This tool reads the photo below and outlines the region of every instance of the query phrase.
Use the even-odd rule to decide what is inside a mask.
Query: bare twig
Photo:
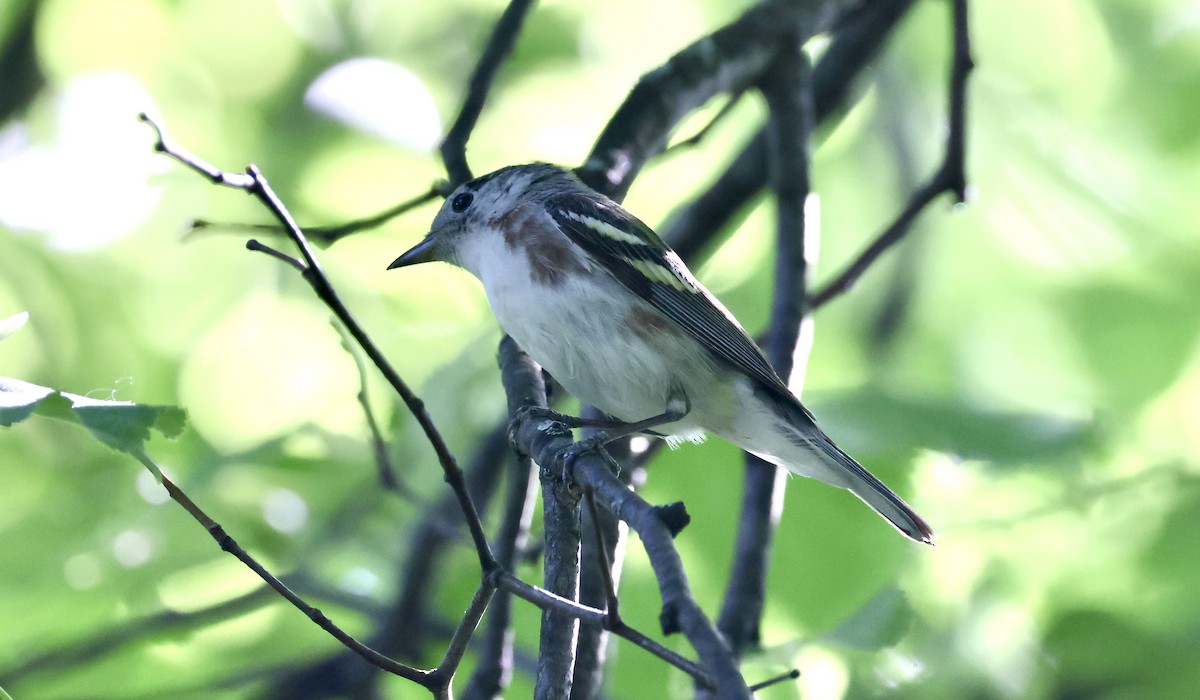
[[[466,652],[468,645],[482,618],[496,589],[492,584],[484,580],[480,584],[467,609],[457,625],[441,661],[431,674],[441,682],[436,687],[444,690],[447,700],[451,697],[449,691],[454,675]]]
[[[438,197],[448,193],[447,184],[443,182],[436,182],[425,192],[376,214],[336,225],[306,227],[304,231],[307,238],[328,245],[349,235],[381,226],[389,221]],[[196,219],[191,226],[189,235],[217,228],[240,232],[256,232],[276,234],[286,234],[285,229],[276,224],[238,223],[234,222],[214,222],[204,219]]]
[[[162,127],[143,113],[139,117],[154,129],[157,139],[154,148],[207,177],[214,183],[245,191],[260,200],[279,221],[301,253],[301,260],[295,260],[277,251],[270,253],[298,268],[319,298],[326,304],[389,382],[415,417],[437,455],[446,480],[458,498],[460,506],[467,519],[468,526],[482,569],[486,571],[496,566],[476,509],[467,490],[461,469],[426,409],[424,403],[406,384],[352,315],[332,286],[316,258],[314,251],[295,221],[256,166],[249,165],[245,173],[227,173],[213,166],[168,138]],[[255,250],[272,251],[265,246],[252,242]]]
[[[605,610],[609,620],[608,624],[612,625],[620,622],[619,603],[615,584],[612,574],[612,564],[609,558],[607,545],[602,530],[596,527],[592,529],[595,541],[596,565],[601,575],[606,605]],[[594,492],[589,490],[585,494],[589,514],[593,523],[598,523],[600,519],[599,511],[596,505]]]
[[[967,0],[953,0],[953,46],[948,99],[948,127],[944,159],[934,175],[910,197],[905,207],[892,223],[875,239],[843,271],[812,296],[812,309],[817,309],[851,288],[872,265],[889,249],[907,235],[918,215],[942,193],[950,193],[958,204],[965,202],[967,195],[965,170],[966,94],[967,81],[974,64],[971,55]]]
[[[800,673],[798,669],[793,669],[787,672],[765,680],[755,684],[751,685],[750,689],[755,692],[788,680],[793,680],[800,677]]]
[[[245,249],[255,252],[260,252],[283,262],[287,264],[303,274],[306,270],[305,263],[297,258],[286,254],[276,249],[266,245],[255,239],[251,239],[246,242]]]
[[[511,595],[501,589],[496,595],[489,610],[486,625],[480,637],[476,668],[461,696],[467,700],[491,700],[501,694],[511,680],[514,651],[511,623]],[[515,571],[518,556],[527,546],[534,509],[537,484],[534,464],[528,457],[511,459],[504,513],[494,546],[498,563],[508,571]]]
[[[416,500],[415,494],[405,485],[400,482],[392,465],[387,443],[379,426],[368,396],[368,375],[367,368],[361,356],[354,346],[353,341],[348,332],[340,323],[334,322],[333,325],[342,337],[343,347],[353,358],[358,375],[360,388],[356,398],[362,408],[371,438],[374,459],[377,467],[380,484],[383,488],[397,493],[410,500]]]
[[[527,15],[533,4],[533,0],[511,0],[494,27],[488,42],[469,80],[467,93],[458,115],[440,146],[440,150],[450,181],[450,189],[473,178],[466,160],[466,144],[482,110],[494,79],[500,67],[511,51]]]
[[[461,535],[461,513],[455,506],[457,498],[453,493],[429,504],[419,524],[411,530],[408,560],[400,565],[397,577],[400,581],[399,594],[376,636],[375,646],[404,658],[415,658],[426,636],[424,632],[430,612],[430,598],[436,589],[436,582],[444,559],[453,552],[445,545]],[[506,423],[490,431],[479,443],[466,468],[467,487],[473,501],[484,511],[498,486],[502,467],[510,453]],[[420,562],[420,566],[413,566],[411,562]]]
[[[454,493],[448,491],[444,497],[431,501],[409,536],[404,561],[399,564],[395,577],[400,583],[397,599],[373,618],[381,623],[368,640],[369,645],[383,653],[411,662],[420,661],[425,645],[448,638],[452,630],[434,616],[430,599],[434,592],[445,559],[457,551],[452,544],[461,539],[462,516]],[[283,700],[295,697],[297,693],[318,683],[331,694],[352,697],[368,697],[378,692],[379,674],[364,674],[360,663],[354,655],[346,653],[290,670],[287,675],[273,684],[271,697]],[[493,430],[481,440],[465,468],[468,493],[479,507],[481,515],[485,514],[499,480],[499,474],[509,452],[506,425]]]
[[[415,668],[395,661],[360,642],[342,630],[318,609],[310,606],[281,581],[265,569],[180,489],[168,477],[162,476],[162,482],[171,498],[186,510],[198,523],[205,528],[222,549],[236,557],[279,594],[307,616],[316,624],[353,652],[377,667],[399,676],[416,682],[428,688],[430,671]]]

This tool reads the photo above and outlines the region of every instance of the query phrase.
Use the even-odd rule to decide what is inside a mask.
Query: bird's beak
[[[388,266],[388,270],[422,263],[441,260],[440,251],[440,238],[432,230],[423,240],[395,260]]]

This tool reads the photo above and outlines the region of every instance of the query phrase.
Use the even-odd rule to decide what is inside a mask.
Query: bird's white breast
[[[482,280],[491,307],[502,328],[576,397],[623,421],[636,421],[663,413],[672,391],[682,389],[692,404],[693,412],[686,420],[669,427],[666,431],[695,438],[702,423],[706,399],[718,383],[713,359],[694,341],[605,272],[586,260],[582,270],[563,275],[553,283],[535,280],[527,254],[522,248],[507,246],[499,235],[473,241],[472,251],[463,250],[463,264]],[[642,318],[661,318],[662,329],[657,334],[630,324],[639,313]]]

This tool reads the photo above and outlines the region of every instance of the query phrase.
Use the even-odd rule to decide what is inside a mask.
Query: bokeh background
[[[752,680],[795,666],[803,675],[764,697],[1185,698],[1200,684],[1200,344],[1200,251],[1195,200],[1200,189],[1200,4],[1192,0],[1015,0],[972,4],[977,69],[969,91],[969,206],[933,205],[910,238],[851,292],[818,313],[804,396],[831,434],[913,503],[940,533],[936,549],[907,543],[847,494],[807,481],[790,482],[773,565],[763,651],[746,661]],[[184,237],[191,220],[268,221],[248,196],[214,187],[151,151],[152,134],[134,115],[156,113],[182,144],[226,169],[256,162],[303,223],[332,223],[373,213],[423,191],[442,174],[434,151],[501,3],[481,0],[394,3],[383,0],[9,0],[0,6],[0,318],[28,310],[29,326],[0,345],[0,374],[91,396],[186,407],[190,428],[178,441],[154,440],[149,451],[230,532],[278,573],[302,574],[314,601],[352,632],[367,634],[396,590],[412,526],[445,487],[430,449],[374,376],[369,387],[412,499],[378,489],[353,364],[322,309],[293,270],[243,248],[245,234],[217,231]],[[143,468],[71,426],[37,418],[0,431],[0,686],[20,698],[254,697],[288,673],[339,651],[337,644],[285,603],[270,597],[220,615],[211,608],[262,586],[163,495]],[[475,171],[538,159],[576,165],[637,78],[747,6],[715,0],[610,1],[602,5],[546,1],[534,13],[469,146]],[[444,265],[387,273],[386,264],[424,233],[433,204],[373,231],[340,242],[321,254],[331,278],[464,457],[504,412],[494,359],[499,333],[475,280]],[[817,280],[831,277],[883,226],[942,155],[949,3],[921,0],[845,114],[818,134],[814,162],[823,219]],[[735,449],[719,441],[658,456],[644,489],[651,501],[685,500],[694,519],[678,541],[700,603],[715,612],[728,570],[741,476]],[[653,225],[705,184],[764,119],[762,102],[749,97],[699,146],[657,161],[635,184],[626,205]],[[770,286],[770,204],[751,207],[696,272],[754,332],[766,324]],[[613,698],[686,697],[687,679],[635,648],[619,643],[608,689]],[[634,541],[623,580],[623,612],[634,625],[655,631],[659,597],[646,561]],[[475,586],[475,565],[466,547],[440,577],[434,603],[445,620],[456,619]],[[537,611],[517,605],[520,648],[536,650]],[[391,698],[425,697],[420,689],[396,680],[383,686]],[[511,697],[529,696],[530,676],[518,672]],[[692,134],[719,104],[679,129]]]

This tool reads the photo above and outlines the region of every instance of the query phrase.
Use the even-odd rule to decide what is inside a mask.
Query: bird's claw
[[[570,436],[570,428],[562,421],[563,415],[544,406],[526,405],[518,409],[512,417],[508,425],[507,436],[510,446],[520,456],[526,456],[518,441],[520,429],[529,421],[538,421],[536,428],[541,432],[564,433]]]
[[[562,470],[561,476],[564,483],[575,492],[580,491],[573,474],[575,463],[581,456],[590,452],[594,453],[618,471],[620,466],[608,451],[606,445],[611,439],[606,432],[597,432],[590,436],[574,443],[564,451],[561,462]]]

